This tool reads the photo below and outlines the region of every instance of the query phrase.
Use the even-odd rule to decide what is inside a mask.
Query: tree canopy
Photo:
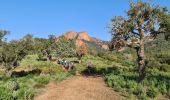
[[[144,46],[145,42],[149,40],[147,39],[154,39],[159,34],[164,33],[165,35],[165,39],[169,39],[170,33],[170,14],[167,9],[168,8],[157,6],[153,6],[149,4],[151,3],[139,1],[137,2],[131,2],[130,4],[130,8],[127,13],[127,18],[121,17],[123,16],[118,16],[114,17],[111,21],[111,25],[110,25],[112,36],[112,44],[111,49],[116,48],[120,49],[121,48],[125,46],[132,47],[136,49],[137,50],[139,69],[139,74],[141,79],[143,79],[145,75],[145,63],[144,58],[145,60]]]

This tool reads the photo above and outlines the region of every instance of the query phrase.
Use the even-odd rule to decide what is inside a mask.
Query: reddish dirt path
[[[119,95],[110,88],[107,87],[104,82],[102,78],[100,77],[91,77],[79,76],[75,76],[71,78],[63,81],[57,84],[54,82],[50,82],[46,87],[43,92],[39,96],[35,97],[35,100],[120,100],[120,99]]]

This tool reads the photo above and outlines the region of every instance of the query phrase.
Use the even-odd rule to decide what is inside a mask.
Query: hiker
[[[63,60],[59,59],[57,60],[57,64],[61,64],[61,61]]]
[[[74,68],[74,63],[69,63],[69,70],[73,70]]]
[[[69,62],[65,61],[63,66],[67,71],[69,68]]]
[[[93,65],[90,61],[87,65],[87,69],[89,75],[90,74],[92,73]]]

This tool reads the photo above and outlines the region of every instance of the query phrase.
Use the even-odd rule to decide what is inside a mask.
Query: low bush
[[[51,76],[52,80],[59,81],[61,81],[71,76],[72,74],[68,72],[63,72],[61,73],[57,73]]]
[[[170,74],[167,72],[160,71],[157,69],[153,69],[147,72],[148,73],[145,79],[145,80],[140,83],[138,83],[138,77],[139,77],[137,73],[127,72],[123,71],[122,73],[115,74],[114,72],[111,74],[106,75],[106,82],[109,87],[113,87],[114,89],[115,90],[120,92],[120,91],[124,90],[128,92],[129,94],[133,94],[137,96],[137,98],[141,100],[145,100],[149,97],[150,98],[156,98],[159,93],[163,94],[161,95],[167,95],[168,97],[169,93],[170,83]]]
[[[161,82],[158,84],[158,88],[159,90],[162,94],[166,94],[168,90],[167,91],[167,86],[165,82]]]
[[[20,89],[17,93],[18,94],[16,94],[19,100],[33,100],[34,94],[35,94],[34,90],[26,87],[24,87]]]
[[[45,88],[45,85],[41,84],[37,84],[39,83],[36,84],[32,87],[37,89],[41,88]]]
[[[7,88],[12,91],[15,91],[19,89],[19,85],[17,81],[15,80],[11,80],[7,82],[6,85]]]
[[[154,59],[150,60],[146,60],[146,64],[147,68],[151,68],[151,69],[155,68],[160,69],[161,64],[157,61]]]
[[[131,80],[127,80],[126,83],[126,88],[129,89],[136,89],[137,85],[136,81]]]
[[[116,90],[114,91],[121,91],[121,88],[125,87],[126,84],[124,78],[119,76],[113,75],[114,76],[110,76],[106,77],[107,82],[108,86],[112,87]]]
[[[34,77],[34,81],[40,84],[48,84],[50,80],[50,76],[48,75],[39,75],[41,76]]]
[[[12,100],[13,99],[12,92],[11,90],[3,86],[0,86],[0,100]]]
[[[166,64],[162,64],[160,67],[160,70],[167,72],[170,72],[170,65]]]
[[[159,93],[158,89],[153,86],[152,86],[148,88],[146,93],[147,93],[148,96],[152,98],[155,98],[158,94]]]
[[[124,62],[123,60],[121,64],[124,66],[131,67],[131,66],[135,66],[134,62],[126,60],[124,60]]]

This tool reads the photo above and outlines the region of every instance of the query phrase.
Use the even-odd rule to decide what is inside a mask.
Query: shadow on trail
[[[87,68],[81,72],[81,75],[86,76],[100,77],[105,75],[108,74],[113,73],[114,70],[115,72],[115,67],[99,68],[98,69],[95,67],[90,67],[92,68]]]
[[[126,81],[134,81],[138,83],[139,81],[139,76],[136,70],[132,71],[130,71],[126,69],[122,69],[118,67],[114,66],[113,67],[97,68],[95,67],[87,68],[81,72],[81,75],[88,77],[88,76],[97,77],[105,77],[107,75],[112,74],[110,75],[115,75],[121,77]],[[164,72],[165,73],[161,72],[147,72],[147,74],[145,78],[146,81],[147,79],[147,82],[152,83],[152,81],[153,81],[158,84],[162,84],[160,83],[164,82],[169,85],[166,86],[170,87],[170,74],[168,74]]]

